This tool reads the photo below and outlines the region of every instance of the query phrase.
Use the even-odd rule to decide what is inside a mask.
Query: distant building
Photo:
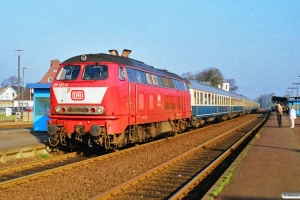
[[[229,92],[230,88],[230,87],[229,83],[223,83],[220,85],[218,85],[218,88]]]
[[[50,68],[41,80],[40,83],[51,83],[56,73],[60,63],[61,62],[57,59],[53,60],[51,60],[50,67]]]
[[[14,102],[13,99],[17,96],[17,92],[16,91],[13,87],[9,86],[5,86],[7,87],[0,88],[0,114],[4,114],[7,107],[12,107],[14,106]]]

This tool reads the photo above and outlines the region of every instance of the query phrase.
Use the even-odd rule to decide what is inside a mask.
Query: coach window
[[[123,67],[119,67],[119,79],[123,81],[125,80],[124,71]]]
[[[201,91],[200,96],[200,104],[203,105],[203,93]]]
[[[204,105],[207,105],[207,93],[204,93]]]
[[[214,104],[214,94],[212,94],[211,103],[213,106]]]
[[[208,105],[211,105],[211,94],[208,94]]]
[[[197,93],[198,92],[194,91],[194,104],[196,104],[196,99]]]
[[[217,105],[217,95],[215,95],[215,105]]]
[[[146,72],[146,77],[148,84],[153,84],[151,76],[151,74],[147,73]]]
[[[197,92],[197,103],[195,104],[199,105],[199,92]]]

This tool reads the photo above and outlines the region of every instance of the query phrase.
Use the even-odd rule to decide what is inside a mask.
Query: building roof
[[[60,63],[61,62],[57,59],[53,60],[51,60],[50,64],[50,68],[41,80],[40,83],[48,83],[52,82],[53,79],[56,73]]]
[[[16,91],[14,87],[16,86],[5,86],[7,87],[0,88],[0,94],[1,94],[7,90],[9,88],[10,88],[15,92],[17,93],[17,89]],[[20,88],[20,90],[21,90],[21,89]]]
[[[20,99],[26,100],[30,100],[33,99],[30,95],[30,89],[29,88],[25,88],[24,92],[20,94]],[[17,97],[13,99],[14,101],[18,100],[18,97]]]

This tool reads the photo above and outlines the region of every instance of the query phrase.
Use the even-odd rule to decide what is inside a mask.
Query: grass
[[[218,197],[218,196],[222,191],[225,186],[226,185],[230,182],[231,178],[233,175],[237,166],[235,166],[235,168],[230,170],[229,173],[224,179],[216,190],[211,193],[212,198],[210,199],[213,200]],[[244,158],[247,154],[247,152],[245,152],[242,156],[239,162],[240,163]]]
[[[211,194],[213,197],[212,199],[216,198],[217,196],[218,198],[219,193],[223,190],[224,186],[228,184],[230,180],[233,175],[235,170],[233,169],[231,170],[230,171],[229,175],[227,175],[224,179],[224,180],[216,190],[211,193]]]
[[[48,154],[39,154],[38,157],[42,159],[49,158],[51,156]]]
[[[15,115],[13,115],[6,117],[6,115],[2,114],[0,114],[0,120],[15,120]]]

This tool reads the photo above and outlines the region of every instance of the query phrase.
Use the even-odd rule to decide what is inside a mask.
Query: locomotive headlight
[[[97,112],[100,114],[103,114],[104,112],[104,107],[102,106],[97,108]]]
[[[55,112],[58,113],[60,112],[60,107],[58,105],[55,109]]]

